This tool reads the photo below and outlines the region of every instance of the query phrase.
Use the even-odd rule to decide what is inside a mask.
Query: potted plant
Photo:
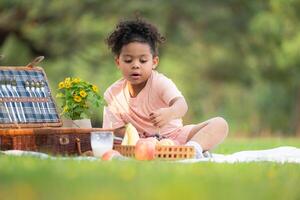
[[[78,78],[66,78],[58,84],[58,92],[56,96],[59,100],[60,98],[62,113],[61,111],[61,115],[65,118],[63,121],[65,127],[80,127],[91,128],[91,123],[90,119],[91,117],[92,111],[98,108],[103,105],[103,99],[100,94],[97,86],[85,81]]]

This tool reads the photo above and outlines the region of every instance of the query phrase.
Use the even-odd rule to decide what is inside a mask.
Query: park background
[[[185,96],[190,108],[184,119],[185,124],[196,123],[215,116],[222,116],[228,121],[230,128],[229,137],[212,153],[229,154],[246,150],[260,150],[283,146],[300,146],[300,127],[300,50],[300,0],[217,0],[213,1],[205,0],[129,0],[125,1],[119,0],[0,0],[0,54],[5,56],[0,62],[0,66],[25,65],[37,56],[45,55],[45,60],[40,64],[47,73],[54,97],[57,92],[57,84],[66,77],[78,77],[97,85],[102,94],[108,86],[121,77],[114,64],[113,56],[105,44],[105,39],[121,19],[132,19],[137,14],[156,25],[167,40],[160,48],[160,64],[158,70],[172,79]],[[247,163],[220,163],[208,162],[186,163],[169,162],[157,160],[144,162],[135,160],[106,162],[99,160],[93,162],[70,157],[43,159],[38,157],[22,156],[7,156],[0,152],[0,199],[81,199],[256,199],[300,199],[299,180],[299,163],[278,163],[262,161]],[[102,123],[102,109],[99,109],[92,118],[93,125],[100,127]]]
[[[294,0],[273,0],[261,1],[231,0],[223,1],[193,0],[185,1],[173,0],[165,1],[151,0],[147,1],[121,0],[108,1],[98,0],[89,0],[85,1],[77,0],[54,1],[42,0],[0,0],[0,54],[6,55],[4,59],[0,61],[0,66],[13,65],[27,65],[34,57],[42,55],[46,58],[40,65],[46,71],[54,96],[57,91],[57,84],[66,77],[78,77],[97,85],[102,94],[108,86],[121,77],[114,63],[113,56],[105,43],[105,39],[119,21],[125,19],[133,19],[137,13],[144,18],[157,26],[160,31],[168,40],[160,47],[160,63],[158,70],[172,79],[184,95],[189,105],[189,110],[184,119],[184,124],[197,123],[215,116],[222,116],[230,123],[230,136],[291,136],[300,135],[300,26],[300,1]],[[92,118],[93,125],[101,128],[102,120],[102,108]]]

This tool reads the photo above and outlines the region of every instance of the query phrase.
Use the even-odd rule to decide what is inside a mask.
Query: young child
[[[172,81],[162,74],[155,70],[159,64],[158,49],[158,45],[166,39],[160,34],[155,26],[141,19],[137,19],[120,22],[107,39],[107,43],[115,56],[115,61],[117,68],[121,71],[123,78],[117,81],[108,88],[104,93],[104,97],[108,105],[104,109],[103,124],[103,128],[112,128],[117,129],[115,135],[123,137],[125,130],[124,125],[130,123],[136,128],[140,135],[151,135],[158,134],[166,138],[171,139],[181,145],[185,145],[194,146],[196,150],[196,157],[199,158],[203,157],[202,152],[213,148],[224,140],[228,133],[228,126],[226,121],[220,117],[213,118],[201,123],[183,126],[181,119],[189,109],[183,96]]]

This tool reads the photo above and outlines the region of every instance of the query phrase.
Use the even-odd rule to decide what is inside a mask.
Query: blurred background
[[[75,76],[97,85],[102,94],[107,87],[121,77],[114,64],[113,56],[105,44],[105,39],[119,21],[123,19],[132,19],[137,12],[144,18],[156,25],[167,40],[160,48],[160,64],[158,70],[172,79],[183,93],[189,105],[189,110],[184,119],[184,124],[197,123],[215,116],[222,116],[230,123],[230,136],[300,136],[300,0],[294,0],[229,0],[225,1],[193,0],[186,1],[172,0],[165,1],[153,0],[144,1],[122,0],[105,1],[101,0],[52,0],[0,0],[0,54],[6,55],[4,59],[0,61],[1,66],[27,65],[34,57],[42,55],[46,58],[40,65],[46,71],[54,96],[57,91],[57,84],[66,77]],[[102,112],[100,108],[92,119],[94,126],[100,127],[102,123]]]

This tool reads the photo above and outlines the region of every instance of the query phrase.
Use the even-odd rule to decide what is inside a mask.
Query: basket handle
[[[81,146],[80,139],[76,137],[75,139],[77,151],[78,153],[78,155],[82,155]]]
[[[26,67],[32,68],[39,63],[44,59],[44,56],[39,56],[37,57],[32,61],[28,64],[27,63]]]

